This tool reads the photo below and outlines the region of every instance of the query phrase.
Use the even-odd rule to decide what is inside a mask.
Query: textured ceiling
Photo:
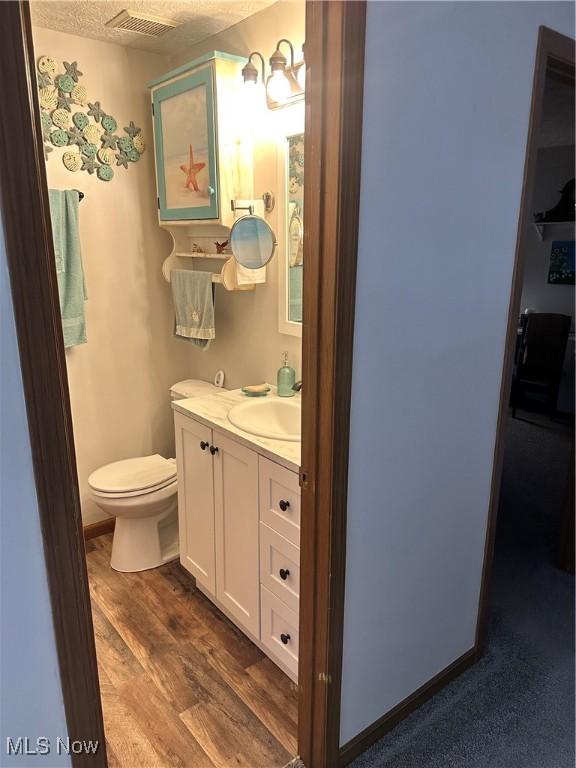
[[[33,23],[37,26],[166,55],[171,55],[228,28],[272,4],[276,0],[188,0],[157,2],[145,0],[56,0],[34,0],[31,5]],[[157,38],[145,36],[134,32],[106,27],[105,23],[125,9],[150,14],[181,22],[180,26]]]

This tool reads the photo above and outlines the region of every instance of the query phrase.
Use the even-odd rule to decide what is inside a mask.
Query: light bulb
[[[269,98],[273,101],[280,104],[284,103],[291,96],[291,91],[290,84],[283,70],[279,69],[273,71],[273,72],[267,83],[267,90]]]

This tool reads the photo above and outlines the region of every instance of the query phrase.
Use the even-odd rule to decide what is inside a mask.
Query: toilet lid
[[[88,484],[94,490],[106,493],[126,493],[154,488],[160,485],[165,485],[176,476],[176,463],[156,454],[155,455],[124,460],[106,465],[94,471],[88,478]]]

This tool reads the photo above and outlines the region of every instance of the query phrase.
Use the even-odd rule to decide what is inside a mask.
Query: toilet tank
[[[195,397],[201,397],[222,392],[225,388],[216,386],[215,384],[195,379],[189,379],[175,383],[170,389],[171,401]]]

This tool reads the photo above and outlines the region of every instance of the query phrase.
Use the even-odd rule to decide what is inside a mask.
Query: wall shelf
[[[562,239],[573,240],[575,223],[574,221],[561,221],[557,222],[533,222],[533,225],[537,232],[538,236],[541,241],[549,241],[555,239]]]
[[[205,259],[228,260],[232,255],[232,253],[222,253],[224,254],[201,252],[189,252],[177,251],[173,255],[182,258],[194,258]]]
[[[212,283],[221,285],[228,291],[255,291],[256,284],[251,283],[237,283],[228,263],[234,259],[232,253],[224,253],[220,254],[213,251],[216,240],[220,241],[229,239],[229,231],[220,226],[212,226],[199,230],[198,223],[190,222],[183,222],[187,226],[181,226],[182,222],[167,223],[162,222],[161,226],[170,234],[173,244],[171,253],[164,261],[162,265],[162,274],[165,280],[169,282],[172,269],[183,269],[187,270],[204,269],[199,265],[203,262],[208,262],[209,268],[212,272]],[[226,281],[222,273],[226,269]]]

